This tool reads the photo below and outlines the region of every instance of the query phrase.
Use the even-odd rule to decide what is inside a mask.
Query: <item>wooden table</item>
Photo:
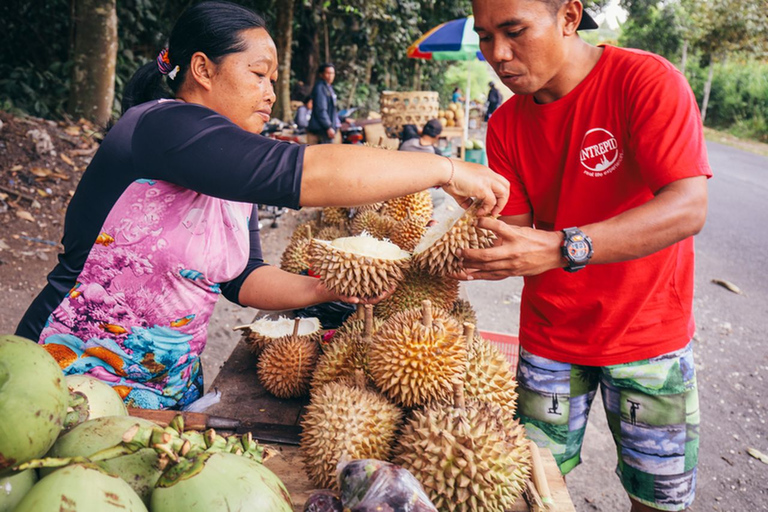
[[[241,340],[223,367],[211,386],[222,392],[221,402],[206,411],[210,415],[223,416],[238,419],[244,422],[260,422],[284,425],[298,425],[304,406],[308,403],[308,399],[279,399],[271,395],[259,384],[256,374],[256,358]],[[264,463],[285,483],[294,503],[294,510],[301,511],[304,503],[315,488],[307,478],[296,445],[274,445],[281,454]],[[575,511],[563,479],[550,452],[545,449],[541,449],[545,470],[555,506],[549,510],[568,512]],[[521,497],[510,512],[527,512],[531,510]]]

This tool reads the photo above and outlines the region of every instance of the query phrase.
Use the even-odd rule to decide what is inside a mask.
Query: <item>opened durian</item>
[[[317,488],[332,488],[338,490],[336,468],[341,458],[388,460],[402,417],[402,411],[375,391],[365,388],[363,372],[357,372],[354,384],[331,382],[314,391],[301,423],[302,429],[300,447],[306,473]]]
[[[366,298],[375,298],[394,287],[403,277],[403,269],[408,265],[410,255],[392,243],[381,241],[366,235],[354,237],[344,237],[331,242],[314,239],[310,248],[310,256],[311,270],[319,276],[328,289],[342,295]]]
[[[246,325],[237,326],[232,330],[241,330],[249,348],[255,355],[259,356],[265,347],[274,342],[292,338],[298,322],[298,331],[295,332],[296,336],[318,343],[322,336],[322,327],[318,318],[289,319],[281,316],[275,320],[263,318]]]
[[[453,405],[434,403],[421,410],[415,410],[407,421],[398,440],[393,461],[411,472],[421,483],[435,506],[441,511],[472,512],[476,511],[503,512],[510,509],[522,492],[530,471],[530,454],[523,427],[516,421],[511,422],[497,405],[468,400],[464,401],[462,386],[459,382],[455,389],[456,397]]]
[[[340,207],[326,207],[322,209],[321,219],[323,223],[327,225],[333,226],[346,223],[349,218],[349,209]]]
[[[298,318],[294,322],[294,330],[290,337],[271,342],[265,347],[260,356],[257,368],[257,375],[261,383],[267,391],[280,398],[292,398],[306,395],[309,391],[311,379],[320,353],[320,349],[317,340],[310,337],[299,335],[302,319]]]
[[[409,214],[406,218],[400,221],[391,229],[389,239],[404,250],[409,251],[413,251],[426,231],[428,222],[432,219],[429,217],[417,216],[413,216]]]
[[[459,272],[461,269],[460,260],[456,253],[460,249],[470,249],[486,248],[492,246],[496,236],[491,231],[476,227],[475,223],[478,206],[476,203],[465,211],[458,209],[448,213],[444,218],[438,219],[436,224],[429,227],[413,252],[413,265],[436,275],[447,275]]]
[[[340,337],[326,347],[319,359],[312,378],[311,387],[313,391],[330,382],[345,381],[352,378],[357,370],[362,370],[369,379],[370,377],[368,366],[368,350],[377,320],[373,316],[373,306],[366,305],[360,309],[364,309],[364,328],[360,331],[350,331],[334,334],[334,338]]]
[[[397,222],[389,216],[372,211],[366,211],[356,215],[352,220],[350,226],[351,233],[356,236],[363,233],[367,233],[380,240],[389,238],[392,230]]]
[[[391,295],[377,304],[375,310],[376,315],[382,318],[388,318],[397,313],[403,311],[420,308],[424,300],[431,300],[434,307],[443,310],[451,309],[459,294],[459,282],[454,279],[433,275],[416,268],[410,268],[405,271],[403,279]]]
[[[391,199],[385,202],[381,210],[382,213],[391,217],[398,221],[406,219],[409,215],[413,217],[423,217],[430,219],[433,213],[433,206],[431,194],[428,190],[423,191],[397,198]]]
[[[506,415],[511,418],[515,415],[517,396],[515,375],[507,358],[494,346],[487,340],[479,336],[473,336],[470,343],[467,367],[464,383],[464,391],[467,398],[499,405]]]
[[[391,317],[375,335],[369,349],[369,367],[374,383],[388,398],[406,407],[412,407],[449,397],[455,383],[462,383],[467,355],[466,342],[462,335],[461,327],[443,310],[433,310],[430,300],[425,300],[421,309],[401,312]]]

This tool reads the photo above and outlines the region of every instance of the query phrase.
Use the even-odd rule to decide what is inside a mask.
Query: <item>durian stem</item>
[[[423,300],[422,303],[422,314],[423,312],[422,321],[422,325],[430,329],[432,328],[433,313],[432,312],[432,304],[430,300]]]
[[[365,375],[362,369],[356,369],[355,371],[354,380],[355,386],[360,389],[364,389],[366,384],[365,379]]]
[[[312,226],[307,224],[306,229],[309,241],[310,240],[312,240],[313,236],[312,230]]]
[[[472,341],[474,337],[475,325],[466,321],[463,325],[463,336],[465,337],[465,341],[467,349],[469,350]]]
[[[358,320],[364,320],[365,318],[365,305],[363,304],[358,304],[355,314],[355,319]]]
[[[370,339],[373,334],[373,305],[367,304],[364,307],[364,316],[365,320],[364,327],[364,332],[363,337],[366,339]]]
[[[464,386],[463,382],[456,382],[453,384],[454,396],[454,407],[457,409],[464,409],[465,405]]]
[[[294,326],[292,336],[292,340],[297,340],[298,338],[299,327],[301,322],[301,317],[297,317],[294,321]]]

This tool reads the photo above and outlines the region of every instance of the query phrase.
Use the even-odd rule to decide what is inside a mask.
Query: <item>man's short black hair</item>
[[[436,119],[430,119],[424,126],[422,130],[422,135],[433,137],[438,137],[442,131],[443,128],[441,123]]]
[[[324,63],[319,66],[318,70],[318,74],[320,74],[324,73],[326,69],[331,68],[335,70],[335,66],[331,63]]]

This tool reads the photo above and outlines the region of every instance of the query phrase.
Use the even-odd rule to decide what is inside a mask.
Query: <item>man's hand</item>
[[[336,133],[334,129],[332,128],[328,128],[326,132],[329,139],[334,139]]]
[[[537,275],[551,269],[565,267],[565,260],[561,257],[560,247],[563,239],[561,233],[539,230],[527,227],[511,226],[502,221],[489,218],[480,218],[477,223],[478,227],[493,231],[498,237],[493,247],[486,249],[465,249],[460,252],[464,269],[463,273],[453,276],[458,279],[467,280],[483,279],[488,280],[500,280],[508,277]]]

